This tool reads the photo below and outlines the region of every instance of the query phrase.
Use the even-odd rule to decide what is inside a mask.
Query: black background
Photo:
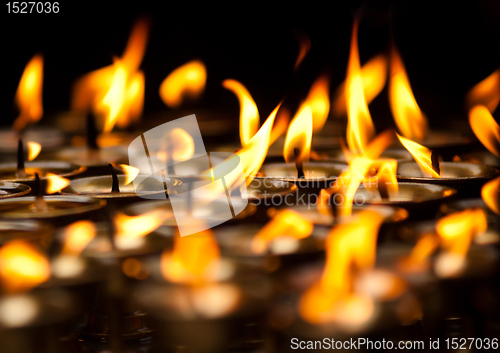
[[[46,116],[69,109],[71,83],[80,75],[110,64],[113,55],[122,55],[133,21],[141,15],[147,15],[152,20],[152,31],[142,67],[146,76],[145,115],[167,109],[158,96],[159,85],[171,70],[190,60],[201,59],[208,67],[208,80],[203,105],[221,107],[237,115],[238,103],[232,94],[221,87],[221,80],[232,77],[245,84],[254,97],[264,118],[287,92],[290,106],[305,95],[310,84],[324,69],[330,69],[333,89],[345,78],[352,22],[355,13],[363,15],[358,38],[362,63],[378,53],[387,51],[392,33],[404,60],[416,99],[433,126],[448,126],[452,123],[465,122],[464,96],[470,87],[487,76],[500,65],[500,1],[470,1],[467,5],[454,1],[356,1],[324,3],[304,2],[300,5],[242,2],[226,7],[205,4],[168,2],[151,7],[144,2],[131,5],[120,2],[97,3],[72,1],[61,2],[59,14],[7,14],[6,0],[0,9],[0,93],[1,125],[9,125],[16,115],[13,101],[16,88],[25,65],[35,53],[42,52],[45,60],[43,101]],[[298,73],[294,77],[293,68],[298,49],[294,31],[303,31],[311,38],[312,49]],[[392,124],[385,90],[370,106],[377,128]]]

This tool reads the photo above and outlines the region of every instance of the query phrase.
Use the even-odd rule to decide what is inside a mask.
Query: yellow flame
[[[47,182],[46,193],[48,194],[52,194],[60,191],[66,187],[70,184],[70,180],[64,178],[52,173],[47,173],[46,178],[47,178]]]
[[[290,122],[290,113],[288,109],[283,108],[279,110],[279,113],[276,118],[275,121],[274,125],[272,129],[269,145],[271,145],[282,135],[287,131],[288,126]]]
[[[345,92],[348,118],[347,131],[347,139],[348,145],[351,151],[356,154],[363,154],[369,142],[373,137],[375,132],[374,126],[368,108],[364,93],[363,82],[360,65],[357,39],[359,23],[355,20],[352,30],[351,47],[346,79]]]
[[[140,20],[134,25],[125,50],[121,58],[115,58],[113,64],[86,74],[75,83],[72,98],[72,109],[85,112],[91,108],[98,118],[104,119],[102,124],[104,132],[110,132],[116,124],[123,128],[139,118],[142,113],[144,101],[144,75],[142,71],[138,71],[145,51],[150,26],[146,20]]]
[[[500,214],[500,206],[499,202],[500,192],[499,187],[500,189],[500,177],[485,183],[481,190],[482,199],[491,210],[497,214]]]
[[[137,168],[129,165],[123,164],[118,165],[122,168],[126,176],[126,181],[125,179],[124,185],[127,185],[131,183],[138,175],[140,170]]]
[[[402,259],[398,265],[405,272],[419,272],[427,269],[428,265],[428,260],[431,254],[436,250],[439,245],[440,241],[438,237],[434,234],[424,234],[417,242],[417,243],[412,250],[409,256]]]
[[[204,231],[184,237],[177,234],[174,239],[174,247],[172,251],[168,250],[164,251],[161,258],[161,272],[165,279],[172,282],[197,284],[204,283],[211,274],[213,267],[220,259],[220,251],[216,240],[210,230],[204,230]]]
[[[28,124],[36,122],[43,116],[42,95],[43,73],[43,55],[37,54],[27,64],[21,77],[16,93],[15,100],[20,112],[13,125],[16,131],[22,131]]]
[[[429,174],[435,178],[439,178],[440,176],[432,167],[432,163],[431,158],[432,152],[424,146],[417,143],[411,140],[401,136],[397,134],[398,138],[402,144],[412,155],[420,167],[425,176]]]
[[[263,253],[267,250],[274,239],[281,237],[288,237],[296,239],[302,239],[308,237],[312,232],[313,228],[313,224],[308,220],[295,211],[289,210],[283,210],[277,212],[273,217],[253,238],[251,244],[251,248],[254,253],[259,254]]]
[[[317,132],[322,129],[327,119],[330,110],[329,91],[329,79],[327,75],[321,75],[313,84],[310,89],[308,95],[306,99],[299,109],[300,110],[307,105],[311,108],[313,123],[313,132]]]
[[[195,149],[194,141],[192,137],[188,132],[183,129],[179,128],[175,128],[170,131],[163,137],[163,141],[162,145],[160,149],[156,154],[159,159],[163,161],[167,161],[167,159],[172,159],[176,161],[184,161],[189,159],[193,156]]]
[[[15,292],[26,291],[48,280],[50,276],[50,265],[48,259],[33,245],[24,241],[19,240],[15,240],[6,244],[0,248],[0,278],[5,289],[9,292]]]
[[[302,318],[311,323],[318,324],[330,322],[345,322],[353,324],[361,324],[368,320],[373,312],[373,301],[368,297],[353,292],[353,281],[356,273],[362,271],[373,268],[375,263],[376,245],[378,230],[383,220],[382,216],[376,212],[369,210],[364,210],[357,214],[354,219],[347,223],[340,224],[333,228],[330,232],[325,245],[327,259],[321,280],[304,293],[299,302],[299,312]],[[343,315],[347,313],[342,308],[353,301],[362,305],[360,311],[350,311],[348,317]]]
[[[412,91],[402,59],[396,49],[393,49],[391,56],[391,73],[389,87],[389,94],[392,113],[399,131],[406,138],[414,140],[423,140],[427,133],[428,122],[425,116],[421,111],[416,101]]]
[[[29,162],[33,160],[38,156],[41,151],[42,148],[40,144],[35,142],[29,141],[30,142],[27,142],[28,157],[27,157]]]
[[[487,230],[487,216],[484,210],[479,208],[475,209],[469,209],[459,212],[454,213],[440,219],[436,225],[436,231],[441,238],[443,243],[443,247],[452,253],[463,256],[467,254],[470,244],[474,236]]]
[[[386,160],[380,159],[376,161],[371,165],[377,170],[375,176],[369,178],[365,183],[370,184],[375,181],[378,189],[385,187],[389,193],[397,193],[399,190],[397,178],[396,176],[397,172],[397,161],[388,159]]]
[[[294,152],[294,148],[299,148],[300,153],[297,159],[300,161],[308,161],[310,154],[313,125],[313,120],[311,107],[305,104],[292,120],[290,124],[285,138],[284,149],[284,157],[286,162],[292,162],[296,160]]]
[[[159,92],[161,98],[166,105],[172,108],[175,108],[181,105],[186,96],[194,98],[198,97],[204,91],[207,74],[205,66],[201,61],[195,60],[183,65],[172,72],[167,77],[161,84]]]
[[[489,111],[493,112],[497,107],[500,100],[500,69],[497,69],[489,76],[482,81],[475,85],[469,92],[467,96],[467,104],[469,108],[471,108],[476,105],[482,105],[486,106]]]
[[[385,85],[387,76],[387,58],[383,55],[377,55],[371,59],[364,65],[361,68],[361,74],[363,82],[363,90],[367,104],[368,104],[381,92]],[[346,114],[346,108],[345,81],[336,90],[332,106],[332,110],[335,116],[341,116]]]
[[[487,108],[481,105],[476,105],[469,112],[469,123],[476,136],[487,149],[498,157],[500,157],[500,128]]]
[[[116,238],[126,238],[131,239],[143,237],[160,227],[167,216],[164,212],[156,211],[153,211],[136,216],[129,216],[123,213],[119,212],[115,215],[114,221],[116,229]]]
[[[92,240],[95,238],[97,231],[95,224],[93,222],[85,220],[81,220],[83,221],[78,221],[71,224],[64,229],[63,238],[64,236],[64,245],[62,251],[63,254],[78,256]]]
[[[330,196],[326,189],[322,189],[319,194],[318,199],[317,209],[320,214],[327,216],[333,216],[329,202]]]
[[[256,105],[248,90],[238,81],[230,79],[227,79],[222,82],[223,87],[233,92],[238,98],[240,106],[240,138],[242,146],[246,146],[258,130],[259,126],[259,113]]]

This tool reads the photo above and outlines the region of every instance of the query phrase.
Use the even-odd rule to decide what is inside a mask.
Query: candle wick
[[[439,161],[440,157],[438,153],[433,150],[431,152],[431,160],[432,168],[440,177],[441,172],[440,171],[440,163]]]
[[[108,166],[110,170],[112,178],[112,187],[111,191],[112,193],[115,192],[119,193],[120,192],[118,178],[116,172],[116,171],[113,166],[109,163],[108,162]]]
[[[34,210],[37,212],[47,212],[48,210],[48,206],[43,197],[43,190],[41,185],[41,181],[39,176],[38,173],[35,173],[35,193],[35,197]]]
[[[300,178],[305,178],[304,170],[303,168],[303,164],[299,157],[300,157],[300,149],[297,147],[294,148],[295,163],[297,171],[297,176],[300,180]]]
[[[98,132],[97,132],[95,115],[91,112],[89,112],[86,117],[86,127],[87,147],[91,150],[98,150],[99,148],[97,141]]]
[[[25,178],[26,176],[25,168],[24,153],[24,146],[21,138],[18,140],[17,161],[17,171],[16,176],[19,178]]]

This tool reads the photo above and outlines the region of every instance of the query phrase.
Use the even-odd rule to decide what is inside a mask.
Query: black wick
[[[43,192],[41,184],[41,181],[38,173],[36,173],[34,174],[35,178],[35,181],[34,185],[35,189],[34,192],[36,196],[36,198],[42,198],[43,196]]]
[[[91,112],[89,112],[86,117],[87,147],[92,150],[98,150],[99,148],[97,141],[98,132],[97,132],[95,115]]]
[[[112,193],[115,192],[119,193],[120,192],[118,178],[116,172],[116,171],[113,166],[109,163],[108,162],[108,166],[110,170],[112,178],[112,187],[111,191]]]
[[[25,171],[24,152],[24,148],[23,143],[21,139],[20,138],[18,142],[17,159],[17,168],[18,172],[20,172],[24,173]]]
[[[440,174],[440,166],[439,159],[440,157],[438,153],[433,150],[431,152],[431,160],[432,168],[439,176]]]
[[[305,177],[303,166],[303,162],[301,161],[299,157],[300,155],[300,149],[297,147],[294,148],[295,163],[297,171],[297,177],[300,179]]]

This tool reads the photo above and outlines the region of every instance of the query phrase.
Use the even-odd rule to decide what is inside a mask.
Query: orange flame
[[[97,231],[96,227],[94,223],[86,220],[81,220],[83,221],[78,221],[71,224],[64,229],[63,238],[64,236],[64,245],[62,251],[63,254],[78,256],[92,240],[96,235]]]
[[[481,105],[476,105],[469,112],[469,123],[476,136],[487,149],[498,157],[500,157],[500,128],[487,108]]]
[[[424,146],[417,143],[411,140],[401,136],[397,134],[398,138],[404,147],[411,153],[413,157],[420,167],[425,176],[430,174],[433,178],[438,178],[441,176],[432,168],[432,159],[431,161],[432,152]]]
[[[40,144],[38,143],[29,141],[30,142],[27,142],[28,157],[27,157],[29,162],[33,160],[38,156],[41,151],[42,148]]]
[[[300,161],[308,161],[310,154],[312,136],[313,126],[313,120],[311,107],[308,105],[303,105],[291,122],[288,129],[285,139],[284,148],[284,157],[286,162],[292,162],[297,159]],[[294,148],[299,148],[300,152],[299,156],[296,159],[294,152]]]
[[[311,42],[309,38],[305,33],[299,32],[295,34],[298,41],[299,47],[299,53],[298,53],[294,67],[294,70],[297,70],[311,48]]]
[[[493,112],[499,104],[500,100],[500,69],[497,69],[489,76],[485,79],[474,86],[469,92],[467,96],[467,104],[469,108],[470,108],[476,105],[482,105],[486,106],[489,111]]]
[[[42,97],[43,71],[43,55],[37,54],[28,62],[22,75],[16,92],[15,100],[20,112],[19,115],[14,122],[14,129],[19,132],[25,128],[28,124],[36,122],[43,116]]]
[[[367,181],[365,179],[366,184],[371,184],[371,182],[375,181],[378,189],[385,188],[388,193],[397,193],[399,189],[396,175],[397,169],[397,160],[387,160],[381,159],[373,163],[377,171],[376,175],[373,177],[369,177]]]
[[[500,214],[500,206],[499,202],[500,190],[499,191],[500,185],[500,177],[485,183],[481,190],[482,199],[491,210],[497,214]]]
[[[319,194],[318,199],[317,209],[320,214],[327,216],[333,216],[329,202],[330,196],[326,189],[322,189]]]
[[[264,253],[275,239],[282,237],[297,239],[302,239],[310,236],[313,230],[313,224],[297,212],[290,210],[283,210],[277,212],[273,217],[253,238],[251,244],[251,248],[254,253],[259,254]]]
[[[160,87],[159,93],[161,98],[166,105],[172,108],[176,108],[182,104],[185,96],[196,98],[204,91],[207,74],[205,66],[201,61],[195,60],[190,62],[189,62],[176,69],[165,78]]]
[[[431,254],[436,250],[440,243],[439,238],[434,234],[426,234],[420,238],[408,257],[403,258],[401,262],[399,263],[399,267],[405,272],[420,272],[427,269],[428,265],[428,260]]]
[[[72,100],[72,109],[85,112],[91,108],[97,116],[104,118],[103,131],[110,132],[116,124],[121,127],[125,127],[133,121],[138,119],[142,113],[144,98],[144,73],[138,70],[144,55],[150,26],[146,20],[139,20],[134,26],[122,58],[115,58],[113,64],[87,74],[75,83]]]
[[[373,300],[369,297],[355,293],[353,289],[353,281],[356,273],[373,268],[375,263],[376,241],[379,228],[383,220],[382,216],[376,212],[369,210],[363,210],[351,222],[338,225],[331,230],[326,242],[326,262],[321,280],[303,294],[299,303],[299,312],[303,319],[314,324],[319,324],[331,322],[336,322],[354,325],[362,324],[369,320],[373,313],[374,307]],[[359,310],[355,310],[356,303]]]
[[[163,161],[167,161],[167,159],[172,159],[176,161],[184,161],[192,157],[194,153],[195,149],[194,141],[192,137],[188,132],[183,129],[179,128],[174,128],[163,136],[163,141],[162,145],[160,149],[156,154],[157,158]]]
[[[367,145],[374,135],[375,131],[371,117],[368,108],[364,93],[363,82],[360,65],[357,39],[359,23],[355,20],[352,30],[351,47],[347,73],[345,91],[348,118],[347,133],[347,139],[348,145],[351,151],[356,154],[362,154],[365,150]]]
[[[282,135],[287,131],[288,126],[290,122],[290,113],[288,109],[282,108],[277,116],[272,130],[269,145],[271,145]]]
[[[32,244],[19,240],[15,240],[6,244],[0,248],[0,278],[5,289],[9,292],[15,292],[26,291],[48,280],[50,276],[50,267],[48,259],[37,249]]]
[[[387,74],[387,58],[383,55],[377,55],[361,67],[361,74],[363,82],[363,88],[365,99],[368,104],[381,92],[385,85]],[[333,102],[332,110],[335,116],[341,116],[346,114],[346,108],[345,81],[336,89],[335,98]]]
[[[52,173],[47,173],[46,178],[47,176],[47,184],[46,193],[48,194],[52,194],[58,192],[59,192],[70,184],[70,180],[64,178]]]
[[[392,113],[400,133],[406,138],[416,140],[423,140],[427,133],[427,120],[425,116],[420,110],[413,94],[402,59],[396,49],[393,48],[391,58],[391,75],[389,87],[389,94]]]
[[[172,282],[181,283],[199,284],[210,280],[214,267],[220,259],[220,251],[217,242],[209,229],[186,237],[182,237],[177,233],[174,239],[174,247],[172,251],[167,250],[163,252],[161,259],[161,271],[165,279]]]
[[[317,132],[322,129],[327,119],[330,110],[329,91],[329,79],[327,75],[321,75],[313,84],[310,89],[308,95],[306,99],[299,109],[299,111],[306,105],[310,106],[312,114],[313,122],[313,132]]]
[[[123,164],[118,165],[121,167],[124,172],[126,176],[126,181],[125,179],[124,185],[127,185],[131,183],[138,175],[140,170],[137,168],[129,165]]]
[[[152,211],[136,216],[129,216],[119,212],[115,215],[114,221],[116,229],[116,239],[135,239],[143,237],[158,228],[169,215],[167,215],[163,212],[157,211]]]
[[[256,105],[248,90],[238,81],[230,79],[227,79],[222,82],[223,87],[233,92],[238,98],[240,106],[240,138],[242,146],[246,146],[258,130],[259,126],[259,113]]]

